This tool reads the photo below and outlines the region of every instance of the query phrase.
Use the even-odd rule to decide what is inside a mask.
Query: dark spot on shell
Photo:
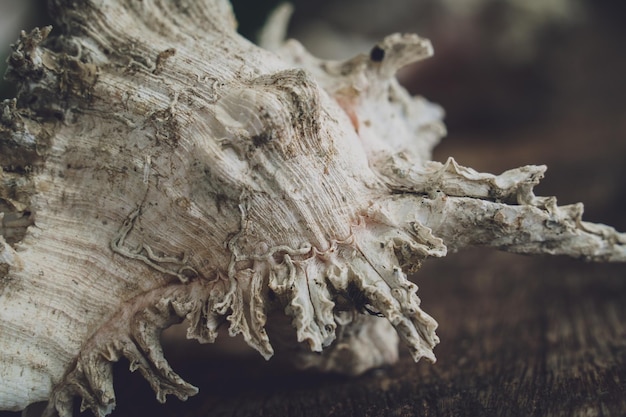
[[[174,48],[169,48],[159,53],[157,56],[155,64],[155,68],[152,72],[156,75],[161,74],[165,61],[169,58],[176,54],[176,49]]]
[[[266,132],[261,132],[260,134],[252,136],[252,140],[253,144],[257,148],[267,144],[268,143],[272,140],[272,135]]]
[[[380,317],[385,317],[381,312],[375,311],[369,300],[362,292],[354,282],[350,282],[348,286],[344,295],[352,304],[357,311]]]
[[[376,45],[377,46],[374,46],[370,52],[370,57],[371,61],[376,62],[380,62],[384,59],[385,53],[384,48],[383,50],[380,46]]]

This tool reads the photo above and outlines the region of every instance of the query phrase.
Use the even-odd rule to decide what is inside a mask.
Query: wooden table
[[[257,357],[175,360],[174,367],[186,378],[202,390],[185,403],[171,397],[165,405],[159,405],[144,381],[126,370],[127,363],[118,367],[116,375],[118,406],[113,417],[148,416],[206,417],[287,416],[606,416],[626,416],[626,266],[590,264],[563,258],[531,258],[474,248],[440,260],[429,261],[416,277],[423,307],[438,320],[441,343],[435,350],[439,362],[414,364],[405,350],[396,365],[355,378],[292,372],[275,367]]]

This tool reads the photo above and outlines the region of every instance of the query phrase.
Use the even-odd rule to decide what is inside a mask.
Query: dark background
[[[202,391],[184,404],[172,397],[164,406],[158,404],[141,376],[128,373],[126,362],[116,367],[118,406],[113,416],[414,416],[550,416],[626,416],[626,270],[623,265],[599,265],[561,258],[533,258],[475,249],[428,262],[415,277],[424,309],[439,321],[441,343],[435,350],[439,362],[413,364],[405,350],[399,364],[354,379],[288,371],[254,355],[232,356],[208,346],[199,350],[188,343],[169,350],[173,366]],[[386,13],[378,13],[371,0],[351,3],[347,0],[310,2],[296,1],[296,11],[289,31],[313,44],[317,35],[308,26],[317,20],[350,41],[345,47],[334,43],[327,53],[355,48],[354,53],[367,51],[376,40],[393,31],[414,31],[432,40],[436,56],[402,71],[401,80],[412,93],[423,95],[446,108],[449,134],[435,152],[435,159],[443,160],[452,155],[463,165],[494,173],[526,164],[548,164],[549,170],[536,194],[558,196],[560,204],[584,201],[586,209],[585,220],[605,223],[626,231],[626,2],[603,0],[571,1],[574,17],[531,16],[499,0],[472,14],[453,14],[428,0],[391,2]],[[234,1],[242,34],[252,39],[275,2]],[[47,23],[45,15],[32,12],[21,26],[26,29]],[[520,41],[506,41],[515,27],[528,28]],[[3,97],[11,97],[11,86],[2,86]],[[19,414],[0,412],[2,417]]]

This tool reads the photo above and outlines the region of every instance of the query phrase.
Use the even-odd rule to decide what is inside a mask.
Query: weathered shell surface
[[[555,198],[535,198],[532,191],[546,167],[527,166],[496,176],[461,167],[452,158],[443,164],[430,161],[431,151],[444,133],[441,110],[421,97],[410,97],[393,79],[397,68],[432,54],[429,42],[414,35],[391,35],[366,54],[341,63],[316,60],[293,40],[283,44],[276,33],[266,32],[265,42],[271,53],[237,36],[229,4],[223,1],[54,0],[51,5],[59,26],[49,38],[49,27],[22,35],[10,59],[10,75],[19,85],[18,99],[3,103],[0,131],[0,204],[2,224],[0,244],[0,409],[19,410],[34,402],[49,400],[47,414],[71,415],[74,395],[96,414],[106,415],[115,405],[110,364],[123,356],[146,377],[162,401],[168,393],[184,398],[197,392],[168,366],[159,343],[160,330],[187,318],[189,337],[212,343],[222,323],[269,359],[277,348],[293,356],[296,365],[355,374],[397,359],[397,334],[416,358],[434,359],[436,321],[421,310],[416,286],[407,280],[404,272],[417,270],[422,260],[466,245],[487,245],[514,252],[564,254],[596,260],[626,261],[626,237],[609,227],[581,222],[582,205],[557,207]],[[292,324],[285,328],[271,318],[286,313]]]

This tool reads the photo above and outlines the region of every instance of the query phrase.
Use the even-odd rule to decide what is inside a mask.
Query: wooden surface
[[[620,416],[626,413],[626,266],[587,264],[575,260],[556,258],[531,258],[478,249],[465,251],[443,260],[427,262],[417,280],[423,307],[438,320],[441,343],[435,350],[438,363],[413,363],[405,350],[396,366],[375,371],[358,378],[347,378],[287,371],[254,355],[238,359],[226,356],[204,357],[194,350],[193,357],[170,351],[174,368],[200,389],[200,393],[186,402],[170,397],[165,405],[158,404],[147,384],[139,375],[130,373],[125,362],[114,369],[118,405],[113,417],[156,416],[197,417],[292,416]],[[20,415],[0,412],[1,417]]]
[[[622,265],[600,265],[559,258],[531,258],[477,249],[453,255],[447,259],[428,262],[419,275],[418,281],[424,308],[439,321],[441,343],[435,350],[439,360],[436,364],[414,363],[404,350],[399,364],[355,378],[289,372],[254,356],[238,359],[223,357],[190,360],[174,353],[173,367],[202,391],[185,403],[170,397],[165,405],[158,404],[148,386],[140,377],[129,372],[125,362],[116,368],[118,406],[113,417],[148,416],[196,417],[291,416],[615,416],[626,415],[626,268]]]
[[[451,257],[447,262],[431,262],[421,271],[419,281],[423,307],[439,320],[441,344],[436,349],[438,363],[413,363],[406,351],[398,364],[354,379],[284,371],[255,357],[242,360],[227,358],[206,359],[191,363],[179,358],[174,366],[202,391],[185,403],[172,398],[164,405],[158,404],[144,381],[121,367],[117,369],[118,410],[112,416],[185,416],[189,417],[238,416],[609,416],[626,415],[626,279],[624,266],[587,264],[567,259],[530,258],[481,250],[471,250]]]
[[[184,356],[171,351],[174,368],[200,389],[200,393],[186,402],[170,397],[165,405],[158,404],[144,379],[127,371],[127,363],[121,363],[114,369],[118,406],[113,417],[158,416],[177,417],[312,416],[626,416],[626,266],[589,264],[565,258],[532,258],[478,249],[465,251],[442,260],[427,261],[418,278],[423,307],[439,321],[441,344],[435,349],[437,364],[413,363],[405,350],[398,364],[355,378],[292,372],[280,368],[253,355],[241,358]],[[16,416],[20,414],[0,412],[1,417]]]
[[[420,273],[419,284],[424,308],[439,320],[441,344],[435,349],[439,362],[414,364],[405,351],[399,364],[353,379],[281,371],[255,358],[247,361],[209,360],[192,364],[177,364],[182,374],[202,389],[201,393],[184,404],[174,399],[163,406],[158,405],[142,381],[134,378],[126,388],[118,388],[119,404],[115,417],[149,415],[202,417],[217,416],[558,416],[626,416],[626,268],[622,265],[586,264],[568,259],[530,258],[481,250],[472,250],[454,256],[446,262],[430,262]],[[128,374],[117,377],[120,384]]]
[[[158,404],[144,382],[124,369],[117,369],[118,408],[113,417],[146,415],[202,417],[223,416],[584,416],[618,416],[626,414],[626,279],[624,266],[587,264],[567,259],[530,258],[481,250],[471,250],[454,256],[446,262],[431,262],[421,272],[419,282],[423,305],[440,323],[441,344],[435,349],[439,362],[414,364],[405,351],[397,365],[353,379],[340,377],[287,372],[255,358],[239,360],[224,358],[176,364],[178,370],[201,389],[200,394],[184,403],[172,398],[163,406]]]

